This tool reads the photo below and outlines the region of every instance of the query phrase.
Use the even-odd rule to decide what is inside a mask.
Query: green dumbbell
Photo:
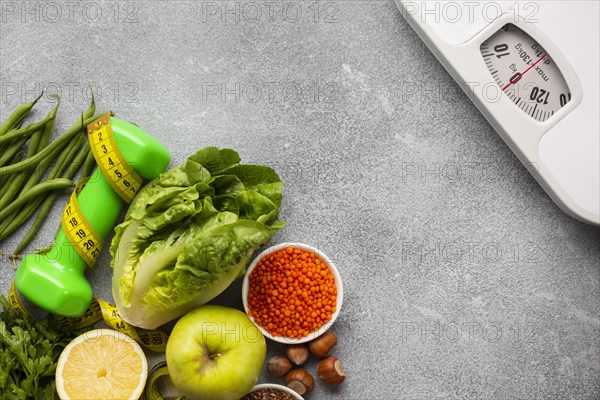
[[[35,305],[54,314],[70,317],[80,317],[87,309],[92,299],[92,288],[85,278],[86,262],[77,253],[69,241],[63,229],[59,228],[51,251],[43,256],[32,254],[25,257],[17,270],[15,279],[16,287],[20,294]],[[142,178],[153,179],[165,170],[170,161],[170,154],[163,145],[147,133],[135,125],[112,117],[110,120],[115,140],[124,158]],[[111,186],[98,168],[77,198],[81,211],[98,234],[105,238],[113,228],[125,202]]]

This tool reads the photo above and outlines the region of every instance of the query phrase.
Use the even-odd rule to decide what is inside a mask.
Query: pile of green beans
[[[54,123],[61,100],[56,96],[56,106],[40,121],[24,125],[26,118],[43,94],[37,98],[20,106],[0,125],[0,242],[12,234],[35,214],[35,219],[14,251],[15,256],[19,255],[36,235],[62,190],[74,187],[73,177],[81,170],[80,179],[89,176],[96,164],[84,128],[102,114],[95,115],[95,103],[93,97],[90,106],[74,124],[65,132],[52,141],[50,140]]]

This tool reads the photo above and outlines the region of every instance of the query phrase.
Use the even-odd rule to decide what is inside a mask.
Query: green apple
[[[169,374],[173,385],[184,395],[191,400],[240,400],[255,384],[260,374],[266,354],[266,342],[264,336],[246,314],[236,309],[213,305],[204,305],[190,312],[181,318],[174,327],[169,337],[166,348],[166,358]]]

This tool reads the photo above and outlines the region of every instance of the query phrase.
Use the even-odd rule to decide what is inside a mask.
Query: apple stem
[[[212,360],[216,359],[217,358],[221,357],[221,353],[215,353],[217,354],[212,354],[208,357]]]

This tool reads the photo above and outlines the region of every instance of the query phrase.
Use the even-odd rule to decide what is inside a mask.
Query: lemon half
[[[61,400],[113,400],[138,399],[142,394],[147,377],[148,367],[146,356],[140,346],[128,336],[120,332],[109,329],[95,329],[87,332],[77,337],[65,347],[59,358],[56,371],[56,390]]]

